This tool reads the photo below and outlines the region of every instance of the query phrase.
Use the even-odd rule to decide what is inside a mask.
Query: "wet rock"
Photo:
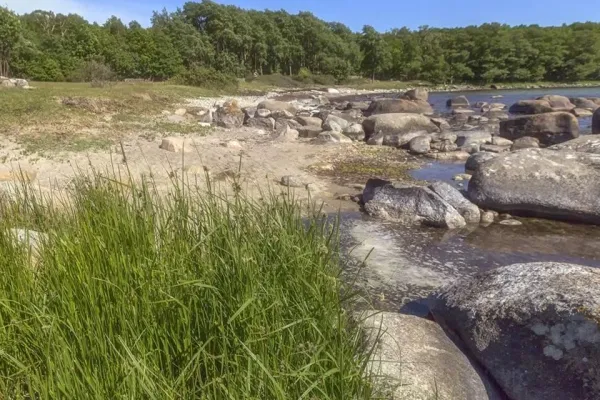
[[[578,108],[574,108],[571,112],[574,116],[579,118],[584,117],[589,117],[593,115],[593,112],[587,109]]]
[[[457,136],[456,144],[460,147],[475,143],[478,144],[484,144],[492,140],[492,135],[488,132],[479,130],[477,131],[468,131],[454,132]]]
[[[295,114],[297,110],[292,104],[285,102],[274,100],[266,100],[258,104],[257,109],[266,109],[272,112],[277,111],[287,111],[293,114]]]
[[[469,107],[470,105],[469,100],[464,96],[457,96],[447,101],[447,106],[450,107],[458,108],[463,107]]]
[[[472,277],[444,288],[431,298],[431,309],[436,321],[459,335],[472,355],[483,365],[510,398],[534,400],[561,399],[581,399],[591,400],[600,398],[600,289],[600,270],[572,264],[545,262],[512,265],[480,273]]]
[[[465,165],[465,173],[472,174],[476,170],[484,163],[494,158],[498,155],[496,153],[482,152],[477,152],[469,157]]]
[[[287,187],[296,187],[294,188],[304,187],[305,185],[303,181],[300,177],[296,176],[289,175],[287,176],[283,176],[280,181],[280,184]]]
[[[513,142],[507,139],[501,137],[495,136],[494,136],[491,141],[492,146],[493,145],[500,146],[512,146],[513,144]]]
[[[513,144],[510,151],[514,151],[527,148],[539,148],[540,146],[539,140],[536,138],[528,136],[527,136],[516,139],[513,143]]]
[[[383,99],[379,100],[373,101],[365,112],[365,115],[369,116],[385,114],[411,113],[420,114],[433,114],[433,109],[430,104],[424,101],[417,100],[395,99]]]
[[[409,143],[409,148],[412,153],[419,154],[423,154],[428,153],[431,149],[430,144],[431,146],[431,138],[428,134],[423,136],[419,136],[412,139]]]
[[[490,144],[483,144],[480,146],[480,150],[485,152],[498,153],[502,153],[510,151],[511,146],[510,145],[502,146]]]
[[[352,143],[351,139],[340,132],[326,131],[319,134],[313,141],[314,143],[321,144],[327,144],[331,143],[335,144],[348,143]]]
[[[476,224],[480,222],[480,211],[478,207],[470,201],[459,191],[451,185],[445,182],[438,181],[431,184],[429,188],[456,209],[463,217],[468,224]]]
[[[247,119],[246,124],[247,126],[257,128],[264,129],[267,131],[273,131],[275,128],[275,121],[274,119],[270,117],[266,118],[256,117],[258,118],[251,118]]]
[[[507,212],[515,212],[553,219],[560,219],[595,224],[600,224],[600,203],[597,195],[600,191],[600,172],[596,155],[565,150],[559,151],[547,149],[525,149],[517,152],[501,154],[478,165],[469,184],[468,192],[471,201],[483,208]]]
[[[362,124],[353,123],[343,130],[343,134],[348,137],[354,141],[363,141],[365,138],[365,133]]]
[[[191,143],[186,142],[185,138],[179,137],[167,137],[163,138],[159,148],[167,151],[176,153],[183,152],[187,152],[191,151]]]
[[[592,123],[592,133],[595,134],[600,134],[600,108],[596,110],[593,116]]]
[[[456,174],[453,178],[454,181],[467,181],[471,179],[471,175],[469,174],[464,173],[462,174]]]
[[[364,210],[371,215],[390,220],[411,223],[420,223],[431,226],[452,229],[464,227],[466,223],[463,217],[448,203],[430,189],[425,187],[403,185],[377,179],[370,179],[367,183],[363,194]]]
[[[320,118],[314,117],[308,117],[300,116],[295,119],[303,126],[308,127],[316,127],[321,128],[323,123],[323,122]]]
[[[427,117],[423,115],[406,113],[399,113],[397,114],[384,114],[371,116],[363,121],[363,127],[367,137],[377,133],[390,134],[404,134],[412,132],[425,131],[429,133],[439,131],[438,127]]]
[[[426,89],[422,88],[418,88],[407,91],[404,95],[404,97],[410,100],[419,100],[425,102],[429,101],[428,100],[428,92]]]
[[[500,122],[500,136],[513,141],[522,137],[527,136],[536,137],[543,145],[551,145],[560,143],[579,137],[579,124],[577,118],[570,113],[564,112],[551,112],[542,114],[518,117],[514,119]]]
[[[419,400],[439,399],[444,400],[466,399],[479,400],[502,400],[496,387],[486,378],[485,374],[478,370],[435,322],[414,316],[395,313],[383,313],[367,311],[358,317],[370,348],[374,349],[367,370],[375,376],[375,381],[388,398]]]
[[[335,115],[330,114],[325,120],[323,124],[323,130],[326,131],[341,132],[349,126],[349,122],[342,118]]]

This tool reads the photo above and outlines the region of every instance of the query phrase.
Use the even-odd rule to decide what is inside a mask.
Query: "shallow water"
[[[521,219],[524,225],[514,227],[495,224],[488,227],[476,226],[454,231],[416,226],[409,226],[375,219],[360,213],[349,213],[342,216],[341,226],[345,273],[349,280],[358,277],[357,287],[365,291],[366,297],[379,309],[390,311],[400,311],[420,315],[428,314],[423,300],[439,286],[483,270],[518,263],[541,261],[569,262],[600,268],[600,227],[534,219]],[[431,163],[412,173],[413,177],[424,180],[441,180],[448,181],[457,173],[463,172],[462,164]]]

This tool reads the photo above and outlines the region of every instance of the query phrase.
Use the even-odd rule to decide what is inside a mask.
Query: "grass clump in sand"
[[[371,399],[372,387],[365,375],[367,354],[363,352],[361,337],[342,308],[344,290],[338,278],[336,226],[319,217],[302,218],[299,204],[288,196],[274,196],[256,203],[240,194],[226,198],[175,182],[169,195],[159,195],[149,181],[136,186],[95,175],[87,179],[78,179],[66,201],[52,204],[25,187],[14,200],[5,199],[0,202],[0,396],[12,399],[193,399]],[[16,226],[43,232],[35,247],[18,244],[13,230]]]

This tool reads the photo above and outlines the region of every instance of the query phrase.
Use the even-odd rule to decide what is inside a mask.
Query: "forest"
[[[90,79],[90,64],[118,79],[133,78],[161,81],[181,77],[194,82],[194,76],[245,77],[276,73],[301,77],[328,76],[340,84],[353,75],[382,80],[422,80],[434,83],[472,83],[600,80],[600,23],[579,23],[557,27],[511,26],[494,23],[451,29],[441,29],[424,26],[416,30],[401,28],[382,33],[367,25],[361,32],[354,32],[342,23],[322,21],[308,11],[293,15],[283,11],[255,11],[217,4],[209,0],[189,2],[175,12],[155,12],[148,28],[134,21],[126,25],[114,15],[103,24],[91,23],[76,14],[56,14],[51,11],[37,11],[19,16],[5,8],[0,8],[0,74],[40,81],[80,81]]]

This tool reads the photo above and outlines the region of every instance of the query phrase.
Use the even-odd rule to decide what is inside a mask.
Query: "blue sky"
[[[579,21],[591,21],[600,22],[600,0],[579,0],[573,3],[566,3],[560,0],[506,0],[492,1],[470,0],[382,0],[375,1],[355,0],[232,0],[216,1],[225,4],[233,4],[245,8],[278,10],[283,8],[289,12],[310,11],[324,20],[344,22],[354,30],[360,30],[364,24],[369,24],[382,31],[397,27],[407,26],[412,29],[426,24],[433,27],[450,27],[471,25],[494,21],[513,25],[524,24],[557,25]],[[148,25],[152,11],[165,7],[172,11],[186,2],[179,0],[0,0],[0,5],[5,5],[19,13],[42,9],[65,13],[72,12],[80,14],[92,21],[104,22],[110,15],[115,14],[127,22],[136,18],[143,25]]]

